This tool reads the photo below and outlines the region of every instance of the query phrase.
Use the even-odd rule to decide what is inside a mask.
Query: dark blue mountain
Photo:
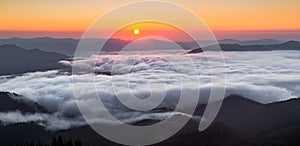
[[[57,53],[49,52],[45,52],[37,49],[29,50],[19,47],[15,45],[0,45],[0,75],[5,75],[20,74],[28,72],[43,71],[58,69],[62,69],[66,67],[59,63],[60,60],[63,60],[68,58],[68,56]]]
[[[289,41],[284,43],[273,45],[244,45],[244,46],[237,44],[220,44],[219,46],[221,47],[222,51],[267,51],[284,50],[296,50],[300,51],[300,42],[294,41]],[[187,53],[200,53],[204,51],[200,48],[198,48],[190,51]],[[217,46],[214,45],[203,48],[206,50],[215,50],[213,49]]]

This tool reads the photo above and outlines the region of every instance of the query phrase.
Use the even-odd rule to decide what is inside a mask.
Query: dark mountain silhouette
[[[282,102],[274,103],[265,105],[252,102],[246,99],[236,95],[229,97],[222,106],[221,112],[219,114],[217,120],[223,123],[227,127],[232,130],[236,132],[242,137],[250,141],[254,141],[258,143],[281,144],[291,145],[300,143],[299,137],[300,135],[299,131],[300,129],[300,111],[299,113],[300,105],[300,99],[294,99]]]
[[[32,49],[37,48],[43,51],[60,53],[69,56],[74,56],[75,51],[79,41],[78,39],[66,38],[53,38],[49,37],[33,38],[19,38],[15,37],[17,38],[0,39],[0,45],[9,44],[16,45],[26,49]],[[119,51],[126,45],[130,42],[129,41],[111,38],[109,39],[100,39],[92,38],[90,39],[84,39],[85,42],[89,47],[86,48],[85,52],[92,53],[98,53],[100,44],[107,41],[107,45],[101,50],[107,52]],[[165,49],[169,50],[174,47],[174,43],[162,40],[151,39],[147,39],[138,43],[134,49],[128,49],[136,51],[141,50],[145,51],[149,50],[165,50]],[[282,41],[272,39],[250,40],[243,41],[231,39],[225,39],[223,40],[219,40],[219,44],[237,45],[236,47],[237,49],[239,45],[243,46],[248,45],[277,45],[284,42]],[[179,46],[186,50],[190,50],[194,48],[199,48],[195,42],[176,42]],[[197,40],[197,42],[204,46],[212,45],[216,41],[202,40]]]
[[[43,107],[34,102],[29,100],[24,100],[26,99],[17,94],[13,93],[4,92],[0,92],[0,112],[10,112],[19,111],[23,113],[32,113],[41,112],[39,113],[47,112]]]
[[[19,46],[26,49],[32,49],[37,48],[44,51],[51,52],[55,52],[70,56],[73,56],[77,45],[78,45],[78,40],[68,38],[64,39],[59,39],[47,37],[44,37],[40,38],[18,38],[2,39],[0,40],[0,44],[4,45],[5,44],[10,44]]]
[[[275,45],[246,45],[244,46],[236,44],[220,44],[222,51],[267,51],[284,50],[300,50],[300,42],[294,41],[289,41],[284,43]],[[200,53],[204,51],[200,48],[196,49],[194,49],[188,52],[189,53]],[[215,48],[215,45],[213,45],[211,46],[205,47],[205,50],[215,50],[212,48]]]
[[[269,104],[261,104],[237,95],[231,95],[225,99],[218,115],[216,119],[209,128],[202,132],[197,131],[199,121],[194,120],[190,120],[188,124],[178,133],[171,138],[156,145],[296,145],[300,144],[299,136],[300,124],[300,99],[296,99]],[[6,145],[13,144],[27,140],[38,142],[39,139],[45,141],[46,143],[51,141],[52,137],[62,136],[63,137],[79,138],[83,145],[89,146],[98,145],[119,145],[109,141],[99,135],[88,126],[86,126],[54,132],[45,131],[43,127],[39,126],[34,123],[19,123],[0,127],[0,136],[4,139],[0,141],[0,145]],[[194,115],[202,115],[205,105],[199,105]],[[137,125],[146,125],[151,123],[151,119],[139,122]]]
[[[200,48],[196,48],[198,49],[194,49],[192,50],[187,52],[187,54],[191,54],[202,53],[204,51]]]
[[[232,39],[222,39],[224,40],[219,40],[219,43],[222,44],[231,44],[246,45],[274,45],[284,43],[284,41],[277,40],[273,39],[268,39],[252,40],[246,40],[244,41]]]
[[[19,38],[15,37],[17,38],[1,39],[0,40],[0,44],[2,45],[9,44],[18,46],[23,48],[29,50],[37,48],[43,51],[50,52],[54,52],[66,55],[67,56],[74,56],[75,51],[79,41],[78,39],[66,38],[53,38],[49,37],[31,38]],[[96,50],[99,44],[99,42],[103,42],[106,40],[102,39],[89,39],[85,42],[89,44],[89,48],[85,48],[87,52],[91,52]],[[119,40],[115,40],[117,46],[119,42]]]
[[[9,44],[16,45],[29,50],[30,49],[37,48],[43,51],[60,53],[69,56],[74,56],[79,40],[70,38],[58,38],[42,37],[40,38],[16,38],[4,39],[0,39],[0,44],[4,45],[5,44]],[[99,53],[99,48],[101,44],[106,42],[106,44],[101,51],[108,52],[120,51],[125,46],[131,42],[129,41],[118,39],[111,38],[109,39],[100,39],[92,38],[90,39],[84,39],[84,43],[89,47],[86,47],[85,53],[91,54],[92,53]],[[172,43],[167,41],[152,39],[147,39],[140,41],[132,48],[128,49],[132,51],[137,51],[141,50],[145,51],[150,50],[157,50],[172,49],[175,45]],[[189,50],[198,46],[194,43],[190,42],[177,42],[183,49]]]
[[[63,65],[58,63],[61,60],[67,59],[68,57],[64,55],[56,53],[45,52],[37,49],[30,50],[26,50],[20,47],[13,45],[0,45],[0,75],[4,75],[19,74],[29,72],[42,71],[66,68]]]

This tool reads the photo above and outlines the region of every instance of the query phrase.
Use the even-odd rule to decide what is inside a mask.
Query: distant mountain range
[[[26,50],[33,49],[39,49],[43,51],[51,52],[55,52],[60,53],[66,55],[73,56],[77,45],[78,45],[78,40],[73,39],[69,38],[65,39],[59,39],[47,37],[42,37],[44,38],[18,38],[2,39],[0,40],[0,44],[4,45],[5,44],[9,44],[16,45],[23,48],[28,49]]]
[[[243,41],[232,39],[222,39],[224,40],[219,40],[219,44],[231,44],[246,45],[274,45],[284,43],[284,41],[272,39],[267,39],[253,40],[249,40]]]
[[[130,45],[130,41],[128,41],[117,39],[84,39],[86,45],[87,43],[86,51],[91,54],[95,52],[99,53],[100,44],[106,43],[106,44],[101,51],[110,52],[119,51],[123,49],[127,45],[129,45],[127,49],[131,51],[138,51],[143,50],[141,51],[154,50],[163,50],[170,49],[174,48],[174,44],[170,42],[166,41],[159,40],[153,39],[145,39],[135,42]],[[77,46],[80,40],[68,38],[66,39],[54,38],[45,37],[41,38],[16,38],[4,39],[0,39],[0,45],[9,44],[18,46],[24,48],[28,50],[33,49],[39,49],[43,51],[60,53],[69,56],[74,56]],[[195,43],[185,42],[178,42],[178,44],[185,49],[188,50],[192,49],[196,47]]]
[[[0,39],[0,45],[9,44],[16,45],[23,48],[28,50],[33,49],[39,49],[43,51],[60,53],[69,56],[73,56],[79,41],[78,39],[66,38],[58,38],[43,37],[39,38],[20,38]],[[107,43],[101,51],[119,51],[126,45],[128,45],[129,41],[122,40],[118,39],[109,39],[108,42],[106,39],[85,39],[86,43],[90,46],[86,48],[86,52],[98,52],[99,46],[103,42],[107,41]],[[151,39],[143,39],[143,40],[136,42],[132,46],[129,50],[139,51],[140,50],[144,51],[151,50],[170,50],[174,47],[174,43],[167,41],[163,40]],[[255,40],[243,41],[231,39],[226,39],[224,40],[219,40],[219,44],[242,45],[240,46],[249,45],[277,45],[283,43],[283,41],[270,39]],[[177,45],[181,46],[184,50],[191,50],[200,47],[194,42],[177,42]],[[198,40],[197,42],[202,46],[214,45],[215,41],[207,40]]]
[[[0,75],[5,75],[20,74],[28,72],[43,71],[51,70],[56,69],[62,69],[66,67],[60,63],[59,65],[59,61],[62,60],[68,59],[68,56],[57,53],[51,52],[45,52],[38,49],[27,50],[23,48],[19,47],[15,45],[0,45]]]
[[[39,38],[30,39],[16,38],[11,38],[13,39],[0,40],[0,44],[5,42],[12,44],[0,45],[0,75],[9,75],[20,74],[29,72],[42,71],[53,70],[66,69],[66,67],[58,62],[64,60],[70,60],[75,50],[78,40],[70,39]],[[296,41],[290,41],[283,43],[279,44],[267,45],[250,45],[228,44],[220,44],[221,49],[224,51],[261,51],[284,50],[300,50],[300,43]],[[174,47],[174,44],[165,41],[150,39],[146,40],[142,40],[134,44],[129,44],[129,50],[140,50],[142,49],[136,46],[142,46],[145,48],[152,49],[149,46],[155,47],[157,49],[165,49],[162,47]],[[130,42],[116,39],[111,39],[106,43],[108,44],[104,47],[104,51],[118,51]],[[92,52],[95,51],[99,43],[99,39],[89,39],[88,41],[91,46],[86,50]],[[194,43],[180,42],[176,42],[181,46],[186,49],[195,48],[196,44]],[[201,53],[203,49],[199,48],[187,52],[189,53]],[[207,50],[212,50],[216,45],[212,45],[204,48]],[[271,40],[262,40],[262,42],[266,41],[266,43],[269,41],[274,43],[279,41]],[[30,48],[34,46],[41,48],[34,49]],[[19,46],[29,47],[25,48]],[[233,40],[230,41],[234,42]]]
[[[294,41],[289,41],[284,43],[273,45],[246,45],[244,46],[236,44],[221,44],[218,46],[220,46],[222,51],[266,51],[283,50],[296,50],[300,51],[300,42]],[[188,53],[199,53],[203,52],[203,49],[199,48],[189,51]],[[217,45],[213,45],[203,48],[206,50],[214,50],[213,48],[217,47],[215,46]]]
[[[173,137],[163,142],[155,145],[216,145],[300,145],[299,133],[300,129],[300,99],[294,99],[286,101],[268,104],[261,104],[238,95],[229,95],[224,101],[217,117],[210,127],[203,132],[198,132],[198,127],[199,121],[195,120],[190,120],[188,124]],[[0,125],[0,135],[3,139],[0,140],[0,145],[14,145],[20,142],[32,141],[37,142],[41,140],[45,143],[49,143],[53,137],[62,136],[68,138],[79,138],[85,146],[104,145],[118,145],[118,144],[111,142],[99,135],[88,126],[86,126],[53,132],[46,131],[43,126],[38,125],[35,123],[16,123],[18,124],[6,125]],[[14,103],[8,105],[13,106],[20,104],[20,109],[27,109],[22,106],[24,104],[23,100],[18,102],[9,95],[10,93],[0,93],[0,99],[9,100]],[[199,105],[194,114],[201,116],[206,105]],[[151,118],[147,120],[139,121],[139,125],[147,125],[151,122]],[[164,108],[157,112],[163,112]],[[167,108],[165,112],[169,112]]]

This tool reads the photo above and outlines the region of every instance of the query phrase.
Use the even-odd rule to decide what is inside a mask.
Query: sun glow
[[[139,35],[140,34],[140,30],[137,28],[136,29],[135,28],[133,32],[135,35]]]

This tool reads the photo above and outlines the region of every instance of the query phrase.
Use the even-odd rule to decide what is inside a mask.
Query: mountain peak
[[[30,100],[24,99],[26,98],[20,98],[23,97],[15,93],[9,92],[0,92],[0,112],[4,112],[15,111],[17,110],[23,113],[28,113],[42,112],[46,112],[46,110],[42,107],[36,103]]]

